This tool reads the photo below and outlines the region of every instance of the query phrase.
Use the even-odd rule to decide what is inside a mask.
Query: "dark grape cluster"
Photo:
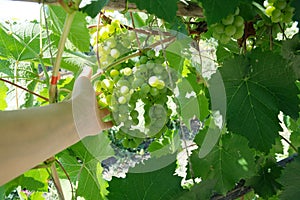
[[[264,3],[265,11],[266,15],[270,17],[272,22],[275,23],[281,22],[288,23],[292,21],[293,14],[295,10],[294,8],[290,6],[289,1],[285,0],[265,0]]]
[[[173,93],[172,91],[178,79],[175,71],[169,71],[165,64],[165,60],[161,52],[156,52],[151,49],[145,51],[135,62],[134,66],[124,62],[120,70],[112,69],[103,76],[102,79],[96,82],[96,90],[101,92],[98,102],[100,106],[107,107],[111,109],[114,124],[119,127],[119,131],[115,134],[117,139],[122,140],[123,147],[136,148],[141,144],[145,138],[149,138],[160,137],[163,132],[167,129],[166,125],[172,112],[168,106],[167,101],[172,97]]]
[[[228,15],[226,18],[222,19],[220,23],[217,23],[213,25],[212,26],[213,37],[218,40],[222,43],[227,43],[232,39],[230,38],[238,39],[242,37],[244,33],[244,21],[243,17],[239,15],[239,8],[237,8],[236,12],[233,14]]]

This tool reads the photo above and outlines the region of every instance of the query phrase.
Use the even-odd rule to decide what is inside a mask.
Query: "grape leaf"
[[[169,22],[172,22],[176,17],[176,12],[178,8],[177,5],[177,0],[153,0],[149,1],[141,0],[128,0],[136,4],[138,9],[141,10],[146,10],[149,14],[153,14],[160,18],[165,20]]]
[[[8,88],[3,81],[0,81],[0,111],[3,110],[4,110],[7,108],[6,95],[7,97]]]
[[[229,190],[233,188],[240,179],[245,178],[251,177],[254,173],[255,166],[254,155],[253,151],[247,147],[247,141],[244,137],[237,135],[232,134],[222,135],[220,144],[215,146],[206,157],[199,159],[199,150],[194,150],[191,156],[191,161],[192,165],[188,167],[192,167],[195,177],[200,177],[204,180],[218,180],[214,189],[219,193],[225,193]]]
[[[220,22],[221,20],[230,14],[233,14],[239,3],[239,0],[221,0],[223,1],[217,0],[197,0],[201,2],[202,2],[202,6],[203,6],[206,18],[208,25],[212,25],[212,24]]]
[[[202,88],[200,84],[197,83],[197,78],[194,74],[189,74],[187,78],[182,79],[182,81],[178,84],[179,94],[177,97],[177,99],[180,105],[180,115],[185,125],[190,129],[190,123],[189,123],[191,118],[196,117],[201,120],[203,120],[207,117],[209,113],[209,109],[208,100],[205,96]]]
[[[87,28],[87,23],[85,19],[86,15],[82,13],[78,12],[77,12],[72,23],[68,38],[76,48],[77,48],[82,52],[89,52],[89,45],[90,45],[89,41],[90,37],[89,32]],[[63,29],[66,16],[65,12],[61,7],[57,6],[49,6],[50,18],[52,19],[53,25],[52,29],[54,30],[56,34],[61,35]]]
[[[295,84],[296,78],[293,70],[279,54],[270,52],[263,52],[259,50],[254,50],[247,58],[240,56],[234,59],[226,61],[220,71],[224,82],[227,99],[227,124],[228,130],[245,136],[249,141],[250,146],[264,152],[268,152],[274,143],[279,131],[281,130],[278,117],[279,110],[295,118],[298,116],[299,108],[298,90]]]
[[[107,182],[103,179],[102,174],[102,168],[100,164],[101,161],[113,155],[114,154],[113,150],[110,146],[110,141],[104,133],[102,133],[97,135],[84,138],[81,142],[79,142],[72,146],[68,149],[58,154],[59,161],[61,162],[68,174],[73,183],[78,185],[76,194],[83,197],[88,200],[93,199],[105,199],[105,195],[108,193],[106,189],[108,186]],[[66,178],[62,171],[60,173],[61,176]]]
[[[39,29],[39,25],[34,23],[24,23],[22,24],[16,24],[11,27],[7,27],[3,25],[0,25],[0,57],[8,59],[15,58],[13,59],[19,61],[26,60],[35,59],[39,57],[39,44],[40,42],[39,37],[40,33]]]
[[[283,169],[282,175],[279,179],[279,181],[283,186],[283,191],[280,195],[280,199],[284,200],[297,199],[299,198],[300,194],[299,186],[300,184],[300,160],[299,155],[294,161],[288,164],[287,165],[284,170]]]
[[[298,21],[299,23],[300,19],[300,2],[296,0],[294,0],[293,2],[292,0],[291,6],[295,8],[295,12],[293,18],[294,21]],[[298,22],[298,27],[300,27],[300,25]]]
[[[271,197],[277,193],[278,189],[281,189],[282,186],[276,179],[280,177],[282,168],[278,166],[276,162],[272,159],[268,159],[264,165],[259,169],[258,174],[254,176],[248,180],[246,180],[246,185],[248,185],[254,188],[255,193],[267,199],[269,198],[267,197]]]
[[[82,8],[80,10],[88,15],[93,18],[97,16],[97,15],[101,10],[109,1],[110,0],[93,0],[89,1],[92,3],[86,5]]]
[[[7,195],[18,186],[22,186],[21,187],[31,191],[40,191],[47,192],[48,190],[48,184],[49,174],[47,170],[45,169],[32,169],[11,181],[0,187],[0,198],[5,200],[4,196]]]
[[[180,200],[195,200],[210,199],[210,198],[213,194],[215,187],[217,183],[217,180],[204,180],[206,181],[201,181],[200,183],[193,186],[189,192],[185,193],[177,199]]]
[[[174,161],[173,163],[164,168],[156,171],[145,173],[127,173],[126,179],[118,178],[113,178],[110,182],[108,189],[110,192],[107,199],[114,200],[120,200],[118,199],[127,200],[138,199],[151,200],[164,199],[162,200],[175,199],[184,192],[180,184],[181,178],[173,175],[176,167],[176,163]]]

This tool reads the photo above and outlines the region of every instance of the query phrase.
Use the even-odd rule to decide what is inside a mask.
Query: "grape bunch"
[[[213,37],[218,40],[222,43],[224,44],[228,43],[231,39],[231,38],[238,39],[242,37],[244,33],[244,19],[243,17],[239,15],[239,9],[238,7],[236,11],[234,14],[230,14],[226,17],[222,19],[220,23],[217,23],[213,25],[212,26]]]
[[[114,124],[120,129],[115,135],[117,139],[121,140],[124,147],[131,148],[137,148],[146,138],[159,138],[167,128],[166,125],[172,112],[167,103],[169,98],[173,98],[173,89],[175,86],[178,79],[175,71],[169,71],[166,67],[165,60],[161,51],[159,53],[151,49],[146,51],[133,62],[122,63],[119,67],[119,70],[115,68],[104,74],[100,80],[96,82],[96,91],[101,93],[98,97],[98,102],[101,107],[108,107],[111,111]]]
[[[134,32],[128,31],[126,29],[122,29],[118,20],[114,20],[110,23],[112,24],[107,24],[104,26],[100,28],[99,32],[95,32],[92,37],[92,44],[95,52],[98,53],[102,69],[106,67],[117,59],[124,54],[126,54],[134,43],[135,39],[135,35]],[[98,43],[97,41],[98,38]]]
[[[281,22],[288,23],[292,21],[292,18],[295,10],[294,8],[290,6],[289,2],[286,0],[265,0],[263,4],[264,4],[265,10],[266,15],[270,17],[272,22],[275,23]]]

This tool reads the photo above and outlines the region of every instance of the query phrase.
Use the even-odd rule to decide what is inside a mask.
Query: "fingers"
[[[86,66],[84,67],[83,67],[82,71],[79,76],[80,77],[86,77],[90,79],[92,75],[92,68]]]
[[[110,128],[114,125],[113,124],[111,121],[107,122],[103,122],[103,120],[102,119],[109,114],[110,114],[110,111],[108,109],[104,108],[105,109],[98,109],[99,125],[102,127],[100,128],[106,129]]]

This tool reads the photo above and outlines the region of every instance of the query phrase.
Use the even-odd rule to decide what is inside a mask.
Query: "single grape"
[[[151,76],[148,81],[148,84],[153,87],[155,87],[159,84],[159,80],[157,76]]]
[[[159,90],[157,88],[153,87],[150,89],[150,94],[153,96],[157,96],[159,94]]]
[[[141,87],[144,82],[144,80],[140,78],[135,78],[133,82],[132,83],[132,87],[133,89],[137,89],[137,88]]]
[[[141,56],[139,60],[141,64],[146,64],[148,60],[148,57],[146,56]]]
[[[244,25],[244,21],[243,17],[239,16],[235,16],[234,23],[235,26],[239,27]]]
[[[220,34],[224,33],[225,27],[224,25],[219,23],[220,24],[215,24],[217,25],[213,26],[213,31],[218,34]]]
[[[222,19],[222,23],[225,25],[231,25],[234,21],[234,15],[231,14],[226,17],[227,18]]]
[[[146,94],[149,93],[151,88],[150,87],[147,83],[145,83],[141,86],[140,91],[142,94]]]
[[[237,29],[236,32],[232,37],[235,39],[240,39],[244,34],[244,29],[240,28],[241,29]]]
[[[155,57],[155,51],[151,49],[152,50],[148,50],[147,52],[147,56],[152,59],[153,58]]]
[[[127,67],[123,69],[122,68],[121,73],[122,73],[126,76],[130,76],[132,73],[132,69],[128,67]]]
[[[119,71],[115,69],[113,69],[110,71],[110,75],[113,79],[114,78],[118,76],[119,76]]]
[[[280,17],[282,13],[279,9],[274,9],[272,13],[272,16],[270,17],[276,18],[280,18]]]
[[[104,89],[108,91],[112,91],[114,84],[114,82],[113,81],[108,79],[105,79],[101,81],[101,87]]]
[[[285,9],[287,5],[287,4],[286,0],[279,0],[275,3],[275,7],[281,10]]]
[[[114,59],[118,58],[120,56],[120,52],[116,49],[111,49],[110,54]]]
[[[227,27],[226,25],[225,32],[225,33],[227,36],[231,36],[235,34],[236,32],[236,27],[233,25],[228,25]]]
[[[105,41],[106,45],[104,46],[106,46],[112,49],[112,48],[116,47],[117,43],[115,39],[113,38],[109,38]]]
[[[121,86],[120,91],[121,94],[124,95],[128,94],[129,92],[129,88],[126,86]]]
[[[127,99],[123,96],[121,96],[118,98],[118,102],[121,104],[123,104],[127,103]]]
[[[265,11],[266,13],[266,15],[271,16],[272,16],[272,12],[276,9],[274,6],[268,6]]]

